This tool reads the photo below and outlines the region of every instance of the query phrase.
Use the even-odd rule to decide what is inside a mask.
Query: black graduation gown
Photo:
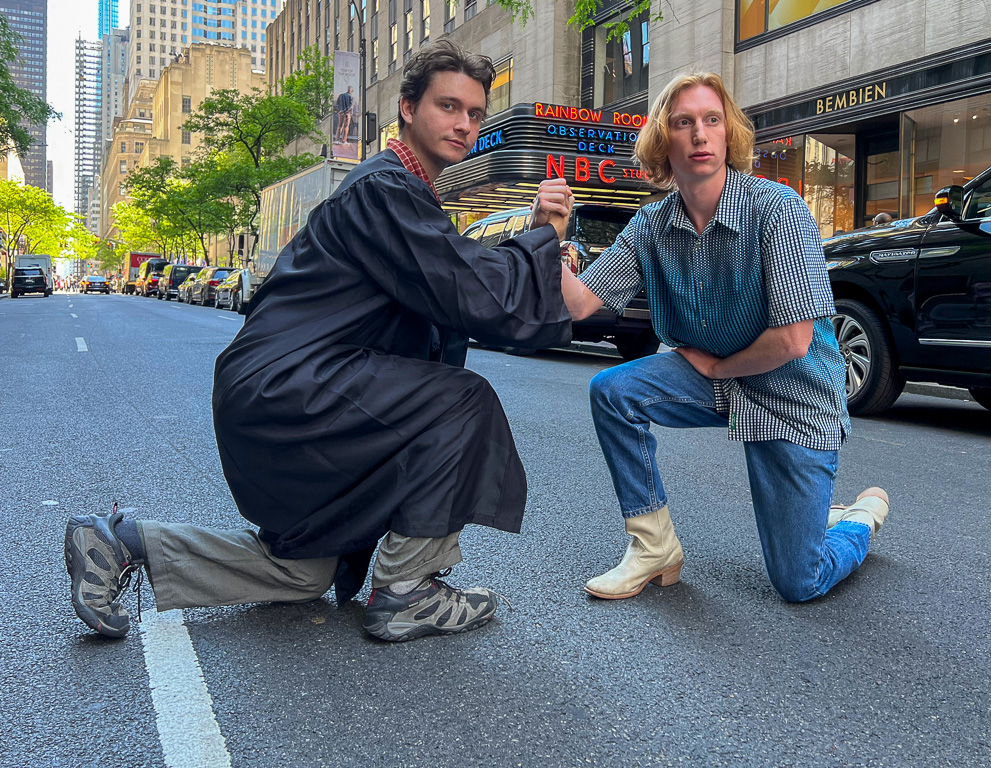
[[[464,368],[468,336],[494,344],[541,347],[568,343],[572,325],[560,291],[560,261],[554,228],[545,226],[489,249],[459,235],[427,184],[406,170],[394,152],[385,151],[356,167],[338,190],[311,213],[307,223],[280,254],[267,280],[259,289],[243,328],[216,362],[213,402],[215,429],[224,473],[241,514],[260,528],[274,555],[288,559],[351,555],[354,581],[339,600],[358,590],[375,543],[390,529],[407,536],[442,537],[475,522],[515,533],[520,531],[526,494],[525,476],[503,408],[486,380]]]

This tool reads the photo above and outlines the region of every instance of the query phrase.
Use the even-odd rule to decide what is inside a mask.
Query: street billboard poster
[[[362,106],[360,102],[360,58],[358,53],[343,51],[334,51],[334,117],[333,124],[334,136],[332,137],[333,157],[337,158],[357,160],[359,156],[359,144],[361,140]]]

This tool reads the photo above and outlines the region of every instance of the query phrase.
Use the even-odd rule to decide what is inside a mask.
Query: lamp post
[[[355,0],[349,0],[350,5],[353,9],[358,22],[359,40],[359,54],[360,58],[359,69],[360,86],[359,91],[361,122],[359,126],[359,158],[362,162],[365,158],[367,139],[365,135],[367,124],[366,81],[366,43],[364,31],[364,20],[361,9]]]

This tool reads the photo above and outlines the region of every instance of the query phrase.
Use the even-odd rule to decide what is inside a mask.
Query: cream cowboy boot
[[[876,487],[871,487],[861,493],[854,504],[847,506],[836,505],[830,508],[826,529],[831,528],[839,522],[845,520],[867,524],[871,529],[871,539],[876,534],[884,522],[889,512],[889,502],[887,494],[883,489]]]
[[[684,558],[682,548],[674,530],[667,506],[649,513],[625,519],[626,530],[632,539],[619,565],[604,574],[591,579],[585,584],[585,591],[594,596],[606,599],[620,599],[635,596],[643,590],[649,581],[662,586],[673,585],[679,581]]]

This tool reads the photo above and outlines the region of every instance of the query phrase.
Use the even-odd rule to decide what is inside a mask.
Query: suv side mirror
[[[957,184],[940,189],[936,194],[934,202],[937,209],[940,213],[953,221],[958,221],[962,218],[963,188]]]

